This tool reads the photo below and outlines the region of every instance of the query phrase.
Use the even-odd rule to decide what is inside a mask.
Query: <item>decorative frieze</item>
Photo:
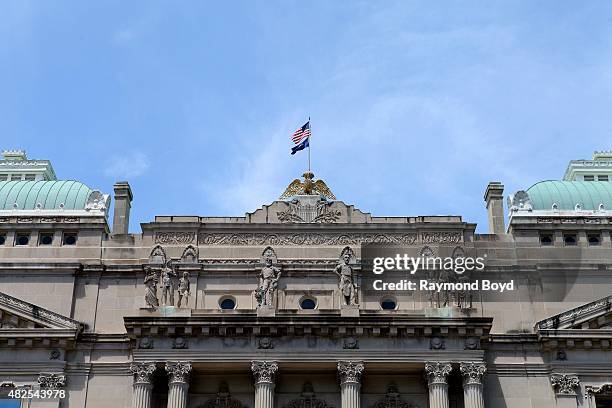
[[[432,243],[441,244],[454,244],[462,242],[462,233],[458,232],[422,232],[421,235],[421,242],[427,244],[434,244]]]
[[[274,361],[252,361],[251,368],[256,384],[265,383],[274,383],[276,374],[278,371],[278,364]]]
[[[364,363],[360,361],[338,361],[338,375],[341,385],[347,383],[360,383],[362,374],[364,370]]]
[[[174,245],[181,245],[190,244],[194,242],[195,236],[195,232],[181,232],[176,231],[172,232],[157,232],[155,235],[155,244]]]
[[[38,377],[38,383],[41,388],[50,389],[55,389],[62,388],[66,386],[66,375],[59,373],[41,373]]]
[[[291,246],[316,245],[359,245],[369,243],[379,243],[405,245],[411,245],[417,242],[417,233],[352,233],[346,234],[324,233],[200,233],[198,240],[201,245],[261,246],[268,245]]]
[[[572,395],[576,394],[576,388],[580,386],[580,381],[577,375],[569,374],[552,374],[550,378],[551,382],[556,394],[567,395]]]

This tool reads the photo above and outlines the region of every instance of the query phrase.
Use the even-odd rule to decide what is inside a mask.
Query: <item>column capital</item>
[[[255,384],[268,383],[274,383],[276,374],[278,370],[278,366],[277,362],[273,361],[251,361],[251,369],[255,379]]]
[[[166,362],[165,369],[168,374],[169,378],[169,384],[184,383],[189,383],[189,376],[192,370],[192,366],[190,362],[184,362],[180,361],[178,362]]]
[[[338,370],[338,374],[341,385],[348,383],[360,383],[362,374],[364,369],[364,363],[361,361],[339,361],[337,366]]]
[[[452,369],[451,363],[446,362],[425,362],[425,372],[427,376],[429,385],[434,384],[447,384],[447,377],[450,373]]]
[[[134,377],[134,384],[152,384],[152,375],[156,368],[155,362],[135,362],[130,365],[130,371]]]
[[[66,376],[62,373],[40,373],[38,377],[38,383],[41,388],[45,388],[54,389],[62,388],[66,386]]]
[[[580,386],[580,381],[577,375],[571,374],[552,374],[550,378],[553,387],[556,395],[576,395],[576,388]]]
[[[482,384],[482,378],[486,371],[486,365],[481,362],[460,362],[460,372],[463,378],[463,382],[464,386],[474,384]]]

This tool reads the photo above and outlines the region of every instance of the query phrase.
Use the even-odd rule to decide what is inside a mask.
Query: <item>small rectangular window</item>
[[[41,232],[39,235],[39,245],[43,246],[47,246],[52,244],[53,242],[53,232]]]
[[[25,181],[34,181],[35,179],[35,175],[33,174],[26,174],[25,177]]]
[[[63,245],[69,246],[76,245],[77,241],[77,233],[75,232],[64,232],[63,237]]]
[[[7,181],[8,179],[8,174],[0,174],[0,181]]]
[[[11,181],[20,181],[22,177],[20,174],[15,174],[11,175]]]
[[[594,176],[592,175],[585,175],[583,180],[586,181],[594,181]]]
[[[608,175],[599,175],[598,178],[599,181],[607,181],[605,182],[609,181]]]
[[[553,245],[553,238],[552,234],[541,234],[540,237],[540,242],[542,246],[549,246]]]
[[[4,234],[0,234],[0,246],[5,245],[6,241],[6,234],[2,233]]]
[[[17,233],[16,236],[15,241],[15,245],[20,246],[26,246],[29,244],[30,238],[30,233]]]

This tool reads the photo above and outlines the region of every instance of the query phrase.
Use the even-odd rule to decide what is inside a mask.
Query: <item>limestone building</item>
[[[489,217],[488,234],[475,233],[476,225],[457,216],[378,217],[336,198],[329,187],[309,173],[290,184],[281,198],[241,217],[161,216],[141,224],[140,232],[128,232],[130,208],[138,203],[127,182],[116,182],[112,198],[78,181],[58,180],[49,161],[29,160],[23,151],[8,151],[0,163],[0,381],[1,407],[268,408],[334,407],[339,408],[493,408],[612,407],[612,238],[612,153],[596,153],[592,160],[571,161],[562,180],[541,182],[509,196],[505,215],[503,184],[491,181],[483,194]],[[398,246],[414,257],[486,258],[483,277],[514,280],[515,287],[508,298],[489,298],[458,292],[369,291],[364,250],[369,244]],[[428,272],[439,282],[441,270]]]

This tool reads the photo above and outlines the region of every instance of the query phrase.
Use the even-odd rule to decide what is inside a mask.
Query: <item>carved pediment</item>
[[[77,330],[81,330],[81,323],[64,316],[41,307],[19,299],[4,293],[0,292],[0,312],[1,316],[0,321],[2,325],[0,329],[25,328],[71,329]]]
[[[537,323],[535,328],[539,331],[544,330],[581,329],[612,329],[612,295],[607,297],[594,301],[548,318]]]
[[[35,341],[48,342],[52,340],[58,340],[61,346],[73,342],[83,329],[83,325],[79,322],[41,307],[0,292],[0,341],[7,341],[9,346],[13,347],[23,345],[31,347]]]

